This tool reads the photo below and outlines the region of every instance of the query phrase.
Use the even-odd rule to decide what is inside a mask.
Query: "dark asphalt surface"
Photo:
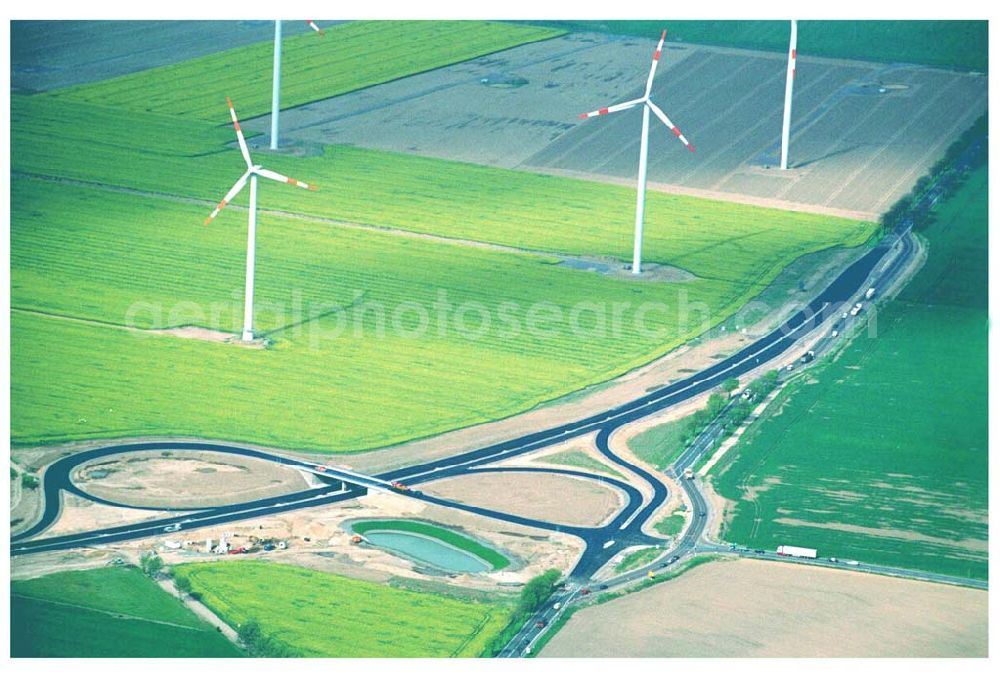
[[[127,541],[173,533],[349,500],[373,490],[399,492],[388,485],[395,480],[413,487],[439,479],[483,472],[547,472],[581,477],[610,484],[626,495],[626,506],[608,523],[599,527],[566,526],[456,502],[412,490],[406,493],[412,498],[534,528],[571,534],[585,541],[585,549],[562,590],[526,624],[501,655],[522,656],[566,607],[585,598],[590,579],[623,550],[637,546],[662,546],[666,541],[646,534],[641,528],[668,497],[668,487],[649,471],[614,454],[608,440],[616,429],[706,392],[727,379],[740,376],[783,354],[797,341],[846,308],[845,303],[864,292],[868,284],[880,287],[890,283],[912,256],[916,246],[906,230],[901,237],[890,236],[852,263],[817,297],[778,328],[733,355],[693,375],[597,415],[440,460],[398,469],[373,477],[331,466],[317,473],[314,463],[238,446],[195,442],[158,442],[111,445],[68,456],[53,463],[43,474],[44,514],[37,524],[12,538],[11,556]],[[60,492],[65,491],[102,503],[108,503],[77,488],[70,479],[73,468],[100,457],[132,452],[169,449],[210,451],[252,457],[294,467],[308,468],[332,485],[229,506],[179,511],[170,517],[56,537],[35,538],[57,520],[61,507]],[[623,481],[582,471],[524,467],[482,467],[595,432],[598,450],[613,464],[628,469],[649,485],[652,497],[646,500],[638,489]],[[699,552],[730,552],[718,545],[702,543],[709,509],[694,480],[680,480],[694,515],[682,539],[646,567],[601,581],[600,587],[608,589],[623,587]],[[710,446],[707,439],[719,432],[711,424],[670,470],[670,474],[680,478],[684,468],[693,466]],[[907,576],[915,572],[868,566],[866,570]],[[877,272],[878,265],[893,249],[898,253],[889,265]],[[823,349],[833,343],[828,335],[820,341]],[[845,320],[836,320],[842,334]],[[155,509],[159,506],[126,506]]]
[[[873,248],[846,269],[808,305],[777,329],[740,351],[694,375],[658,389],[632,401],[594,416],[451,457],[396,470],[363,481],[370,488],[396,480],[412,486],[465,473],[479,466],[511,458],[549,445],[597,432],[599,450],[614,463],[630,469],[651,485],[655,499],[639,506],[633,498],[616,518],[603,527],[587,529],[562,526],[558,530],[581,536],[588,546],[570,576],[585,580],[624,548],[657,541],[640,530],[642,525],[667,497],[667,487],[649,472],[616,456],[606,444],[613,430],[712,389],[726,379],[740,375],[776,357],[815,328],[859,290],[890,247],[884,243]],[[170,518],[64,536],[34,539],[55,521],[61,508],[60,491],[84,495],[70,480],[71,471],[79,464],[112,454],[163,449],[205,450],[253,457],[287,465],[309,466],[313,464],[234,445],[185,442],[154,442],[107,446],[64,457],[47,468],[43,476],[44,514],[37,524],[13,538],[12,555],[129,540],[162,534],[165,527],[179,521],[183,530],[341,501],[359,494],[301,493],[200,511],[184,511],[187,522]],[[556,525],[466,505],[454,504],[456,508],[529,526],[551,528]],[[414,497],[443,505],[450,502],[426,495]]]

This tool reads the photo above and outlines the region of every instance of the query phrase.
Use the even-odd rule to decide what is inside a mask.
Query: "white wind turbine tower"
[[[668,117],[650,98],[652,85],[659,60],[661,56],[666,34],[664,29],[654,54],[643,97],[590,112],[581,114],[579,118],[588,118],[629,109],[637,105],[643,105],[643,118],[640,145],[637,198],[632,273],[638,275],[641,271],[641,260],[644,210],[646,183],[649,125],[649,115],[651,110],[690,151],[694,153],[694,148]]]
[[[282,40],[282,20],[275,20],[273,69],[272,86],[272,107],[271,126],[270,149],[276,150],[278,146],[280,101],[281,58]],[[321,36],[325,36],[325,32],[312,20],[306,20],[307,25]]]
[[[797,43],[797,21],[792,19],[786,78],[782,134],[780,168],[786,171],[788,160],[788,152],[790,129],[793,86],[795,74],[797,53],[796,49]]]
[[[216,207],[205,221],[205,225],[211,222],[219,213],[243,188],[249,182],[250,189],[249,198],[247,251],[246,266],[244,317],[242,335],[242,340],[248,342],[253,340],[253,309],[257,191],[257,176],[316,191],[316,186],[273,172],[253,163],[231,99],[227,97],[227,102],[240,149],[247,166],[246,170]]]

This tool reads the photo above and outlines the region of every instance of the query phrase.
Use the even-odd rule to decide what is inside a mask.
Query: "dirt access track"
[[[507,512],[526,517],[570,525],[591,527],[604,524],[624,506],[625,500],[620,491],[599,482],[544,472],[532,473],[477,473],[426,484],[422,488],[426,493],[466,504]]]
[[[918,657],[986,657],[988,646],[987,623],[987,591],[802,565],[744,560],[728,560],[704,564],[677,578],[627,596],[578,611],[542,651],[542,657]],[[710,615],[698,611],[712,608]]]
[[[697,149],[692,155],[655,118],[651,126],[648,175],[654,189],[873,219],[904,194],[958,136],[987,108],[987,76],[904,64],[883,64],[810,57],[808,44],[800,44],[794,95],[790,171],[776,170],[780,146],[786,60],[785,54],[668,43],[654,83],[653,98]],[[579,33],[512,49],[282,112],[285,138],[329,144],[349,144],[499,166],[631,183],[636,175],[641,119],[640,108],[595,119],[578,120],[578,114],[641,96],[655,42],[631,37]],[[270,128],[269,115],[246,122],[245,127],[264,133]]]

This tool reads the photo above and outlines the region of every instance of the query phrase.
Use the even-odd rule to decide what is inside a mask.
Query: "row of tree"
[[[543,606],[553,593],[561,576],[560,570],[550,569],[542,574],[531,579],[523,588],[513,615],[510,621],[503,631],[494,638],[482,654],[488,657],[497,656],[531,616],[536,611]]]
[[[980,166],[986,159],[985,153],[975,152],[968,155],[968,163],[958,162],[974,143],[980,142],[988,134],[988,117],[985,113],[948,148],[944,156],[932,166],[928,173],[917,180],[910,192],[895,203],[882,215],[880,222],[883,232],[887,232],[906,219],[912,219],[914,229],[925,228],[933,222],[932,202],[925,199],[931,190],[936,190],[938,197],[944,198],[953,194],[962,183],[969,170]]]

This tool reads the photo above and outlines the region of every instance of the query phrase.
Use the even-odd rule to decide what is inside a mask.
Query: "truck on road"
[[[693,468],[688,467],[684,471],[684,479],[688,480],[692,480],[695,476]]]
[[[776,554],[783,556],[812,559],[817,559],[817,551],[814,549],[804,548],[793,546],[782,545],[777,547]]]

